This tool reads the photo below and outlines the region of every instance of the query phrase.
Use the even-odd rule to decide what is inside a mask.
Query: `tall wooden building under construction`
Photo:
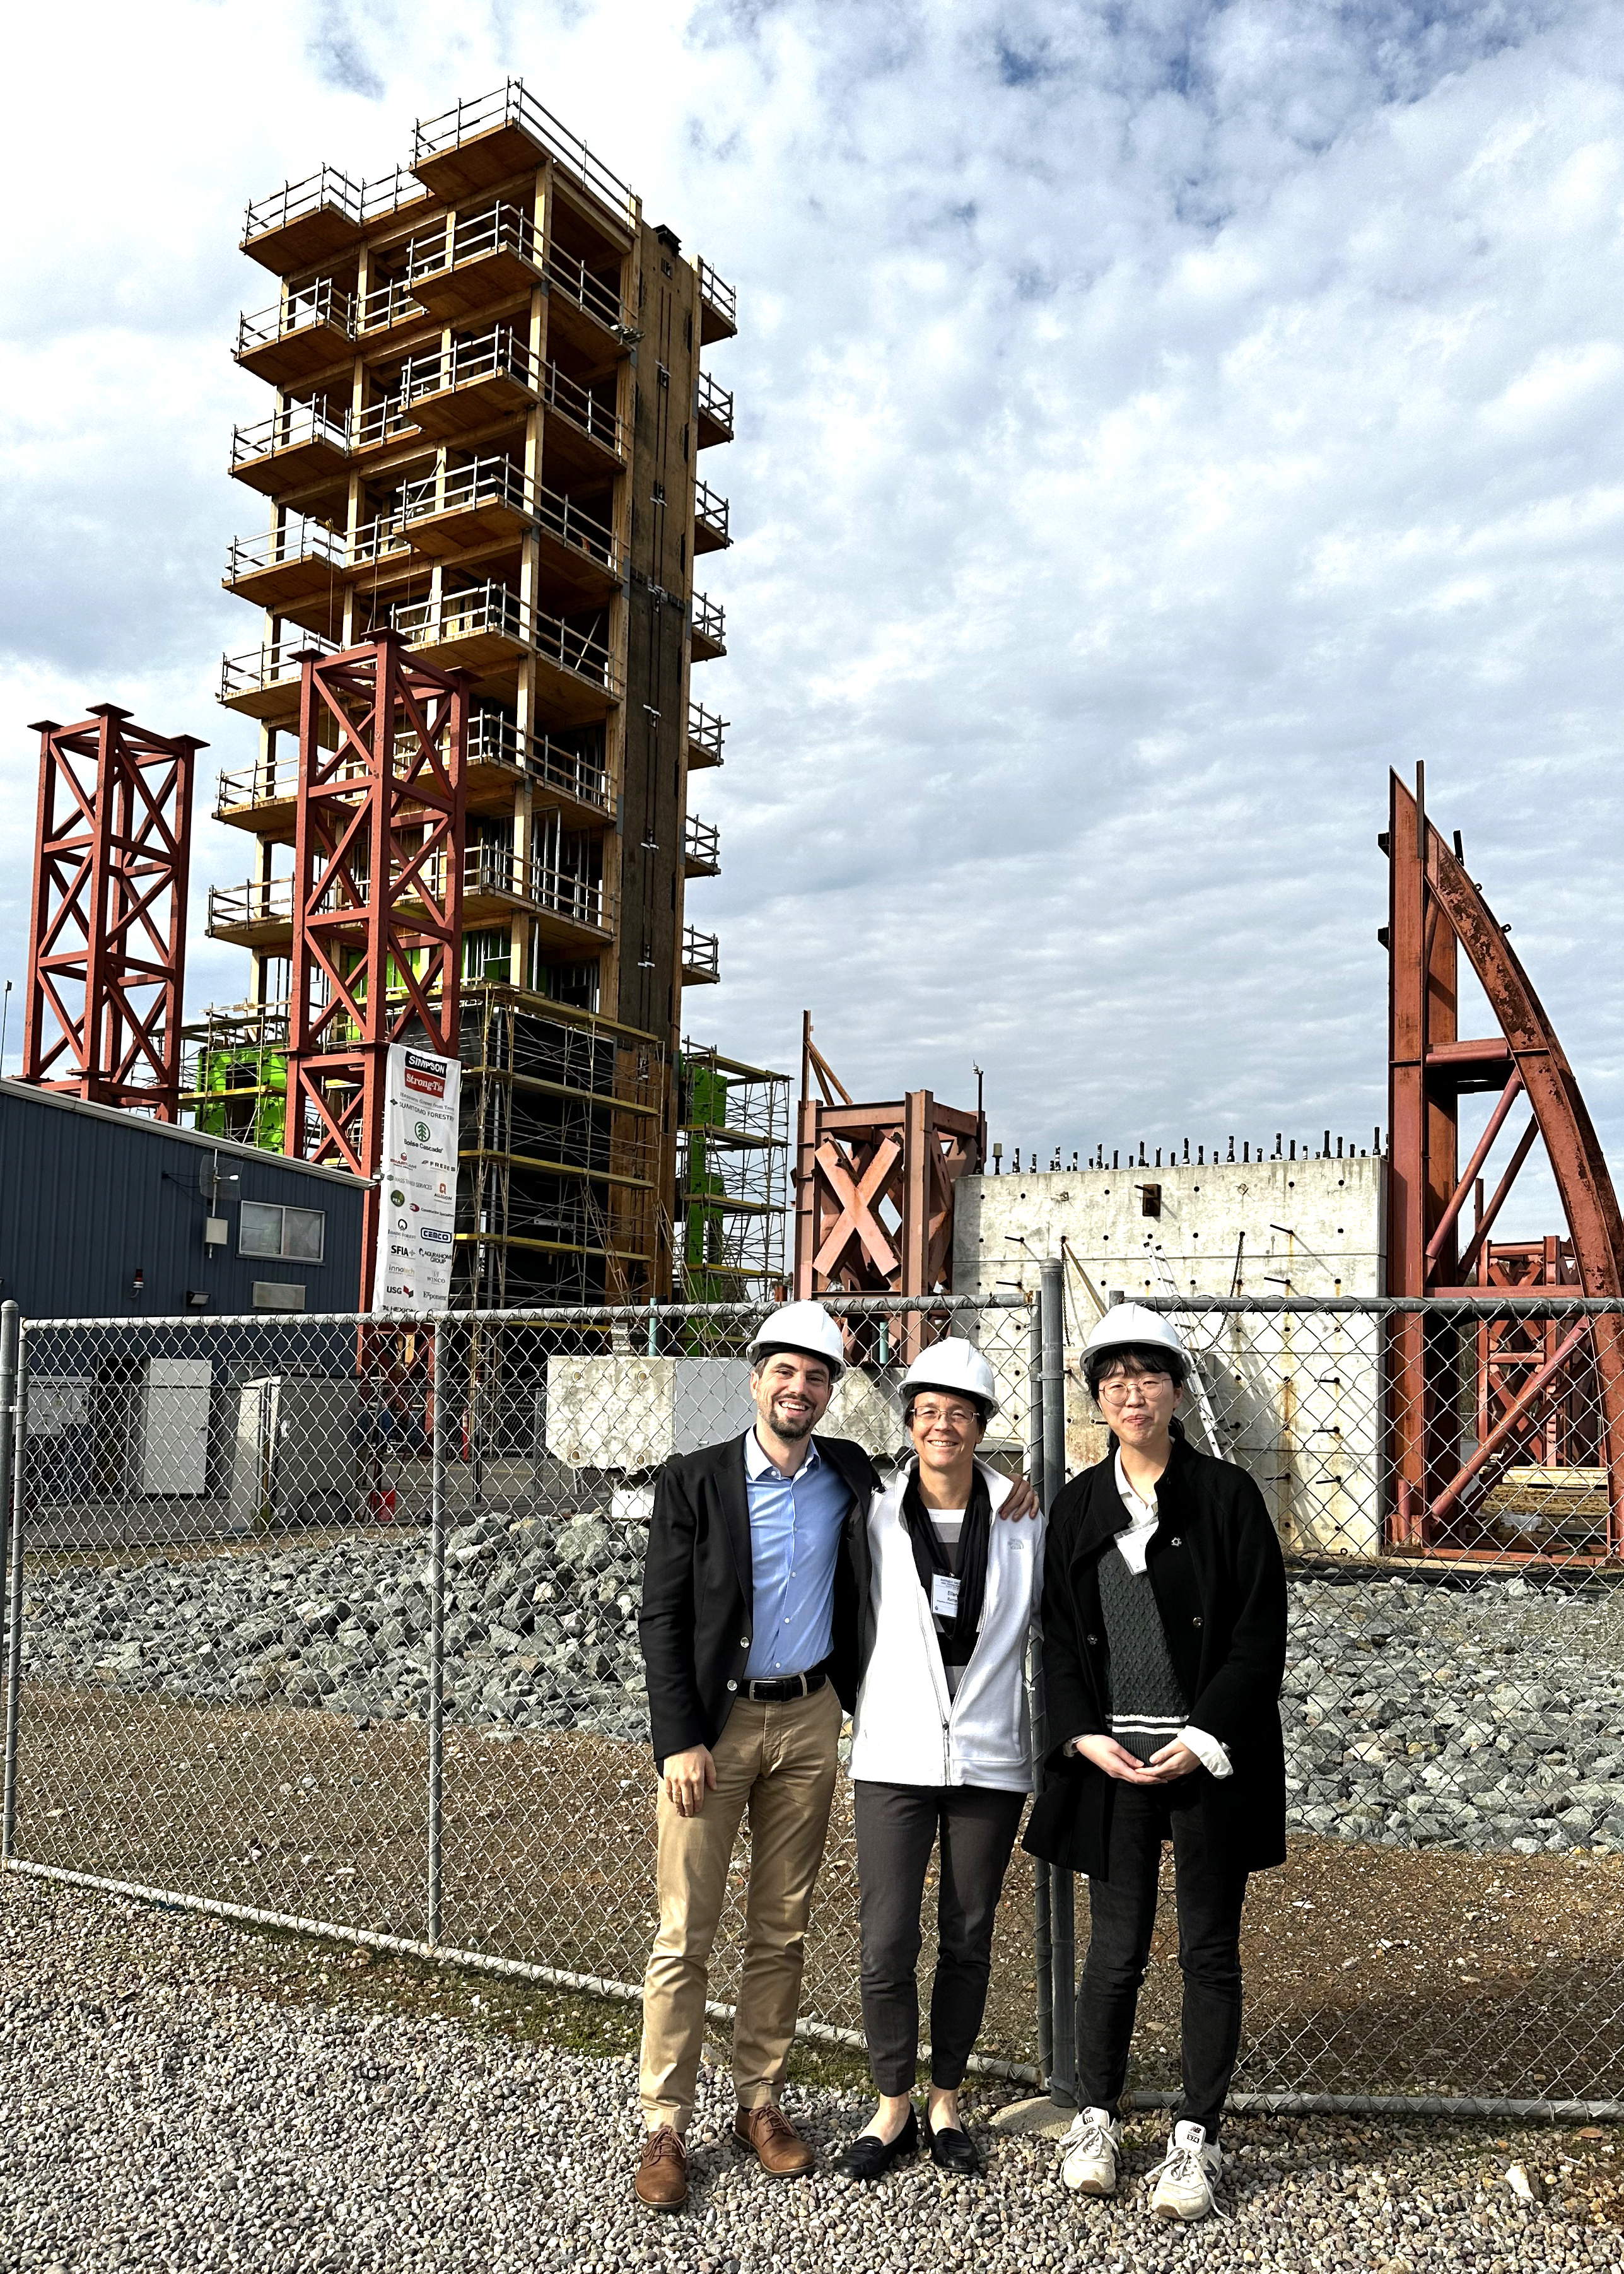
[[[695,587],[697,558],[729,544],[728,507],[700,475],[701,454],[732,438],[733,400],[702,367],[702,350],[734,335],[733,293],[515,80],[416,127],[410,165],[358,184],[330,166],[249,207],[243,249],[278,280],[273,304],[241,320],[237,360],[274,390],[268,414],[235,430],[230,470],[268,508],[259,531],[231,543],[224,582],[264,613],[258,643],[223,662],[221,702],[260,724],[257,762],[221,776],[216,816],[254,840],[249,876],[210,894],[209,932],[250,952],[248,997],[195,1026],[192,1108],[200,1126],[300,1150],[289,1115],[289,978],[306,764],[299,757],[302,658],[357,649],[392,631],[408,659],[467,676],[466,830],[458,920],[464,1113],[457,1299],[492,1302],[667,1294],[683,1241],[676,1222],[683,990],[718,979],[717,940],[687,921],[687,881],[718,872],[718,832],[689,807],[689,775],[722,764],[724,721],[692,697],[690,667],[725,653],[723,612]]]

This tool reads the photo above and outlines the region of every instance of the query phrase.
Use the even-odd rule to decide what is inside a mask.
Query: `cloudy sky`
[[[410,154],[411,122],[516,72],[740,290],[741,336],[710,358],[740,403],[740,439],[704,468],[731,499],[739,542],[704,579],[728,607],[730,658],[695,673],[696,692],[733,722],[726,769],[697,779],[695,807],[723,828],[724,878],[690,889],[690,918],[720,932],[725,983],[693,1004],[692,1030],[741,1057],[793,1066],[801,1007],[856,1095],[924,1086],[968,1103],[978,1063],[1005,1148],[1370,1132],[1382,1118],[1387,772],[1425,760],[1433,817],[1455,828],[1556,1020],[1612,1155],[1624,1154],[1624,909],[1618,889],[1624,698],[1624,64],[1616,10],[1549,0],[899,4],[823,0],[419,6],[145,0],[140,9],[29,11],[9,36],[13,81],[38,93],[8,133],[0,408],[0,974],[21,977],[36,754],[24,722],[116,698],[158,729],[207,735],[209,766],[247,756],[252,731],[213,705],[219,655],[255,633],[217,583],[228,538],[259,515],[223,471],[231,426],[260,396],[229,357],[238,308],[260,305],[267,282],[235,249],[245,201],[326,159],[374,175]],[[196,934],[188,1006],[241,995],[244,960]],[[246,874],[242,839],[202,819],[194,890]]]

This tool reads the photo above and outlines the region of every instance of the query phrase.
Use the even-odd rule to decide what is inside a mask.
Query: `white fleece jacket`
[[[980,1464],[993,1507],[982,1614],[974,1650],[951,1698],[935,1626],[902,1513],[906,1469],[873,1497],[868,1519],[873,1571],[874,1646],[861,1682],[854,1715],[850,1776],[854,1780],[937,1787],[970,1786],[1024,1792],[1033,1789],[1032,1742],[1025,1677],[1026,1641],[1036,1624],[1042,1580],[1044,1519],[1001,1520],[996,1513],[1011,1488],[1008,1480]]]

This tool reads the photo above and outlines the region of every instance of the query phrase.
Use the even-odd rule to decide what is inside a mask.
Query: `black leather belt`
[[[816,1670],[781,1678],[743,1681],[740,1686],[740,1695],[755,1702],[782,1702],[814,1694],[823,1687],[828,1678],[824,1670]]]

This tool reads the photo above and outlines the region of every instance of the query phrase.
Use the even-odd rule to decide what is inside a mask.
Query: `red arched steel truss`
[[[458,1055],[468,709],[465,673],[440,671],[403,653],[399,634],[386,630],[362,647],[335,656],[305,653],[303,663],[290,983],[286,1151],[372,1177],[380,1160],[387,1051],[401,1041],[447,1058]],[[375,1194],[369,1201],[368,1234],[374,1233]]]
[[[1571,1067],[1534,988],[1479,888],[1425,816],[1424,771],[1418,767],[1414,794],[1393,776],[1388,835],[1390,998],[1387,1292],[1447,1299],[1505,1287],[1563,1284],[1589,1297],[1617,1296],[1624,1287],[1624,1226],[1605,1161]],[[1607,1470],[1609,1554],[1624,1553],[1624,1339],[1616,1319],[1492,1321],[1478,1328],[1477,1443],[1469,1458],[1460,1457],[1461,1338],[1453,1321],[1436,1313],[1392,1315],[1389,1342],[1389,1419],[1395,1482],[1392,1546],[1435,1552],[1474,1542],[1473,1511],[1498,1475],[1518,1458]],[[1491,1230],[1537,1139],[1543,1139],[1568,1223],[1568,1239],[1496,1249]],[[1460,953],[1463,951],[1499,1024],[1492,1038],[1462,1038],[1458,1032]],[[1459,1100],[1474,1093],[1495,1097],[1487,1126],[1463,1167],[1460,1159]],[[1528,1117],[1492,1196],[1485,1203],[1481,1175],[1496,1139],[1526,1109]]]
[[[181,1036],[192,779],[196,753],[208,745],[194,736],[161,736],[133,724],[126,709],[103,703],[76,726],[34,722],[42,738],[22,1079],[115,1107],[149,1110],[162,1122],[179,1120]]]

